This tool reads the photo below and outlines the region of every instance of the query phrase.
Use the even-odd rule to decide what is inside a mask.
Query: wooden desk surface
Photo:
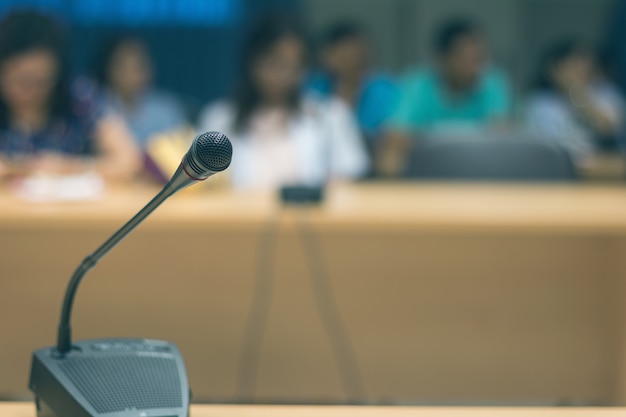
[[[329,191],[328,201],[320,208],[314,210],[309,219],[321,226],[354,230],[388,228],[404,229],[506,231],[577,233],[596,233],[622,236],[626,234],[626,187],[618,186],[516,185],[400,184],[370,184],[364,185],[335,187]],[[153,196],[156,190],[138,188],[110,191],[99,201],[67,203],[37,204],[22,202],[5,191],[0,193],[0,227],[35,229],[47,228],[60,229],[83,227],[86,223],[93,227],[115,227],[129,218]],[[158,228],[197,228],[241,225],[245,227],[265,221],[279,209],[275,196],[270,194],[247,194],[222,191],[181,193],[164,204],[143,227]]]
[[[327,265],[328,276],[359,362],[369,402],[552,404],[557,403],[626,405],[626,230],[626,186],[373,184],[333,188],[325,205],[310,212]],[[276,236],[271,297],[262,341],[258,343],[258,379],[252,393],[240,392],[239,377],[248,317],[258,293],[258,271],[263,225],[279,208],[273,195],[251,195],[190,189],[167,202],[94,270],[80,289],[73,321],[76,339],[108,337],[145,337],[175,341],[184,355],[195,397],[202,402],[248,398],[257,402],[292,402],[343,401],[346,397],[327,332],[321,321],[302,238],[289,224],[298,213],[284,214]],[[155,190],[139,189],[112,191],[99,202],[28,204],[0,192],[0,329],[20,337],[2,339],[0,346],[0,396],[25,399],[30,352],[53,342],[59,306],[67,279],[79,261],[150,200]]]
[[[427,417],[596,417],[621,417],[626,416],[626,408],[467,408],[461,407],[449,408],[427,407],[353,407],[331,406],[282,406],[252,405],[248,406],[228,405],[194,405],[191,409],[191,417],[349,417],[406,417],[410,416]],[[34,405],[30,403],[0,403],[0,416],[5,417],[35,417]]]

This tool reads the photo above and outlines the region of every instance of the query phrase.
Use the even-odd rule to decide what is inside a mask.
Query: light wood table
[[[280,211],[272,195],[185,192],[167,202],[129,238],[110,253],[86,279],[78,294],[73,322],[75,338],[84,339],[103,337],[145,337],[175,341],[184,353],[195,398],[199,401],[231,401],[242,396],[257,401],[338,402],[346,398],[329,340],[319,316],[304,252],[295,225],[306,221],[321,243],[332,288],[362,373],[366,401],[376,403],[479,404],[626,404],[626,188],[574,186],[398,185],[340,187],[330,191],[327,205],[310,211]],[[100,202],[27,204],[0,192],[0,398],[28,398],[27,381],[31,350],[53,344],[62,295],[69,276],[80,260],[146,203],[155,190],[136,189],[112,191]],[[259,238],[273,217],[278,231],[275,255],[270,258],[274,274],[271,303],[259,348],[258,376],[253,391],[241,393],[237,384],[247,316],[256,293],[256,272],[267,243]]]
[[[350,407],[328,406],[282,406],[260,405],[191,405],[191,417],[410,417],[555,417],[621,417],[626,416],[626,408],[445,408],[415,407]],[[34,405],[30,403],[0,403],[0,414],[4,417],[36,417]]]

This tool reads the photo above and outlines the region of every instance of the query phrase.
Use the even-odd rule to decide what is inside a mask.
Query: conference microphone
[[[29,387],[35,395],[38,417],[83,417],[99,416],[122,417],[187,417],[189,412],[189,390],[185,366],[179,351],[174,344],[163,341],[139,339],[104,339],[72,343],[71,326],[72,308],[77,289],[84,276],[103,257],[169,197],[178,191],[226,169],[230,164],[232,156],[232,145],[224,134],[217,132],[208,132],[197,136],[171,179],[151,201],[94,252],[85,258],[73,274],[67,287],[61,312],[56,346],[37,350],[33,354]]]

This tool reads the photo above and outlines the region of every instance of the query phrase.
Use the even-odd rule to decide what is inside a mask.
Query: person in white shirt
[[[246,45],[239,90],[232,100],[215,103],[207,107],[200,116],[199,127],[202,131],[215,130],[225,133],[233,142],[233,158],[230,169],[233,187],[240,189],[274,189],[288,185],[321,185],[330,180],[354,180],[366,174],[369,167],[368,157],[356,123],[349,109],[340,99],[332,98],[323,100],[303,96],[301,86],[305,71],[306,53],[305,40],[296,23],[272,17],[264,20],[251,32]]]

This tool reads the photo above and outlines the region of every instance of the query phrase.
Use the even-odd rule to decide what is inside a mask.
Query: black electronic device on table
[[[66,290],[58,332],[57,345],[38,350],[33,353],[29,387],[34,394],[38,417],[185,417],[189,416],[190,391],[182,355],[174,344],[164,341],[141,339],[106,339],[72,342],[70,323],[72,306],[76,291],[84,275],[107,253],[162,203],[175,192],[224,170],[229,166],[232,156],[232,146],[227,137],[219,132],[207,132],[196,137],[173,177],[157,196],[92,254],[84,260],[74,273]]]
[[[286,205],[320,205],[324,200],[324,186],[285,186],[280,188],[280,192],[279,196],[282,203]]]

